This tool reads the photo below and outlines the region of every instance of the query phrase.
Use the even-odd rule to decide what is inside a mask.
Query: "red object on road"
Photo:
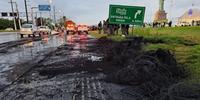
[[[73,42],[74,40],[74,36],[72,35],[67,35],[67,41],[69,42]]]
[[[89,29],[87,25],[77,25],[77,30],[79,33],[84,32],[88,34],[88,31]]]
[[[71,32],[75,33],[76,31],[76,26],[75,22],[74,22],[70,20],[66,21],[65,25],[66,23],[66,29],[67,33]]]

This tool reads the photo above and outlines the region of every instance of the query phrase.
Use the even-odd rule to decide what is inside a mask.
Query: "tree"
[[[13,20],[3,19],[1,17],[0,22],[0,30],[2,30],[8,28],[14,28]]]

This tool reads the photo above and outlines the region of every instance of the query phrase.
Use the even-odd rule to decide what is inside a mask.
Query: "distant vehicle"
[[[13,31],[13,28],[7,28],[4,30],[9,31]]]
[[[79,34],[85,32],[87,35],[89,30],[89,29],[87,25],[77,25],[77,30]]]
[[[92,25],[94,26],[89,26],[89,31],[94,31],[98,30],[98,26]]]
[[[47,33],[49,36],[51,33],[51,29],[47,26],[39,26],[37,32],[42,33]]]
[[[66,31],[68,35],[70,32],[75,33],[76,31],[76,25],[73,21],[69,20],[70,21],[66,21]]]
[[[28,35],[28,37],[33,36],[34,37],[37,30],[37,27],[32,24],[23,24],[20,31],[20,34],[23,39],[24,35]]]

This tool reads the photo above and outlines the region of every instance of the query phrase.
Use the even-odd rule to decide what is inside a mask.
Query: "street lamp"
[[[35,23],[33,13],[33,9],[38,9],[38,7],[31,7],[31,12],[32,22],[35,26]]]
[[[52,2],[54,1],[50,0],[47,0],[49,3],[51,9],[52,9]],[[51,10],[49,12],[50,20],[51,18]]]
[[[64,22],[63,18],[64,16],[64,12],[62,10],[58,10],[59,16],[61,21],[62,20]]]
[[[58,11],[60,14],[62,18],[64,16],[64,12],[61,10]]]

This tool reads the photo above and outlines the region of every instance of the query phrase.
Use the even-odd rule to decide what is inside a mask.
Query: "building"
[[[200,26],[200,9],[190,9],[184,13],[180,18],[179,16],[178,22],[178,26]]]

